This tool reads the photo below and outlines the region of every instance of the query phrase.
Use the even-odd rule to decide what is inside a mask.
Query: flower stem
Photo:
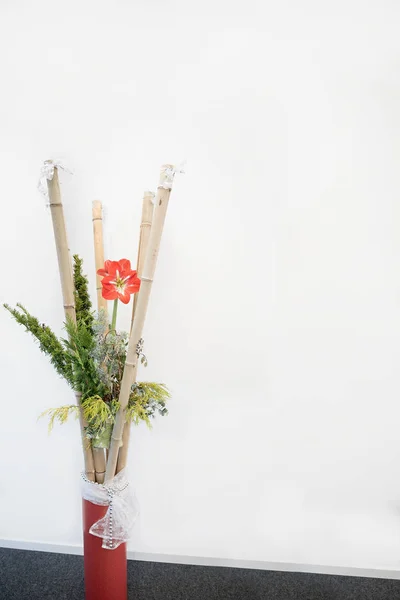
[[[115,299],[114,301],[112,317],[111,330],[112,331],[116,331],[117,310],[118,308],[118,299]]]

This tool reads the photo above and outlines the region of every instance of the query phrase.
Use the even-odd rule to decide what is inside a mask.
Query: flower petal
[[[107,276],[103,278],[101,282],[103,286],[106,285],[116,285],[115,276],[113,276],[107,275]]]
[[[130,300],[130,295],[127,291],[125,287],[125,290],[122,292],[118,291],[116,292],[118,297],[124,304],[128,304]]]
[[[104,288],[101,290],[101,294],[105,300],[115,300],[117,297],[118,299],[118,294],[115,288]]]
[[[129,273],[131,270],[131,264],[129,260],[123,258],[118,261],[119,263],[120,270],[122,278],[123,277],[125,277],[131,273]]]
[[[126,290],[131,294],[134,294],[138,292],[140,288],[140,280],[136,280],[135,282],[131,283],[126,286]]]
[[[102,297],[107,300],[114,300],[118,297],[118,293],[115,287],[111,286],[107,285],[109,286],[103,286],[102,289]]]
[[[120,266],[118,261],[106,261],[107,265],[108,275],[114,277],[119,269],[120,269]]]
[[[140,281],[140,280],[137,275],[137,273],[136,271],[132,271],[132,272],[128,279],[127,277],[127,282],[128,284],[136,281]]]
[[[108,276],[109,274],[109,269],[112,262],[113,261],[107,260],[106,260],[104,264],[104,268],[97,271],[97,274],[101,276]]]
[[[140,287],[141,281],[137,276],[136,272],[133,272],[135,273],[131,276],[129,278],[126,282],[126,285],[132,287],[130,286],[134,286],[136,292],[137,291],[138,291]]]

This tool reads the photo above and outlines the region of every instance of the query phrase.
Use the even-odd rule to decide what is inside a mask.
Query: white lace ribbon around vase
[[[102,547],[111,550],[116,548],[121,544],[127,541],[131,536],[133,528],[139,512],[139,506],[133,491],[127,479],[125,469],[123,469],[111,480],[105,484],[99,484],[88,480],[84,474],[82,474],[82,497],[96,505],[104,506],[108,506],[105,516],[93,524],[90,528],[89,532],[94,535],[103,539]]]

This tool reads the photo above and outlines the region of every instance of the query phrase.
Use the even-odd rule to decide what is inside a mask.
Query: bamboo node
[[[136,365],[136,363],[134,363],[126,361],[125,364],[126,366],[135,367]]]
[[[151,283],[153,282],[153,278],[150,278],[142,275],[140,279],[143,281],[151,282]]]
[[[67,308],[71,308],[75,309],[75,304],[65,304],[62,306],[66,309]]]

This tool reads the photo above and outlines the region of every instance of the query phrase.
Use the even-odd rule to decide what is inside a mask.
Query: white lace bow
[[[134,525],[139,513],[139,508],[137,500],[126,476],[125,468],[123,469],[111,480],[105,484],[100,484],[89,481],[83,473],[82,476],[82,497],[87,500],[97,505],[104,506],[108,506],[105,516],[96,522],[91,526],[89,531],[91,534],[102,538],[102,547],[111,550],[116,548],[121,544],[127,541],[131,536]]]

